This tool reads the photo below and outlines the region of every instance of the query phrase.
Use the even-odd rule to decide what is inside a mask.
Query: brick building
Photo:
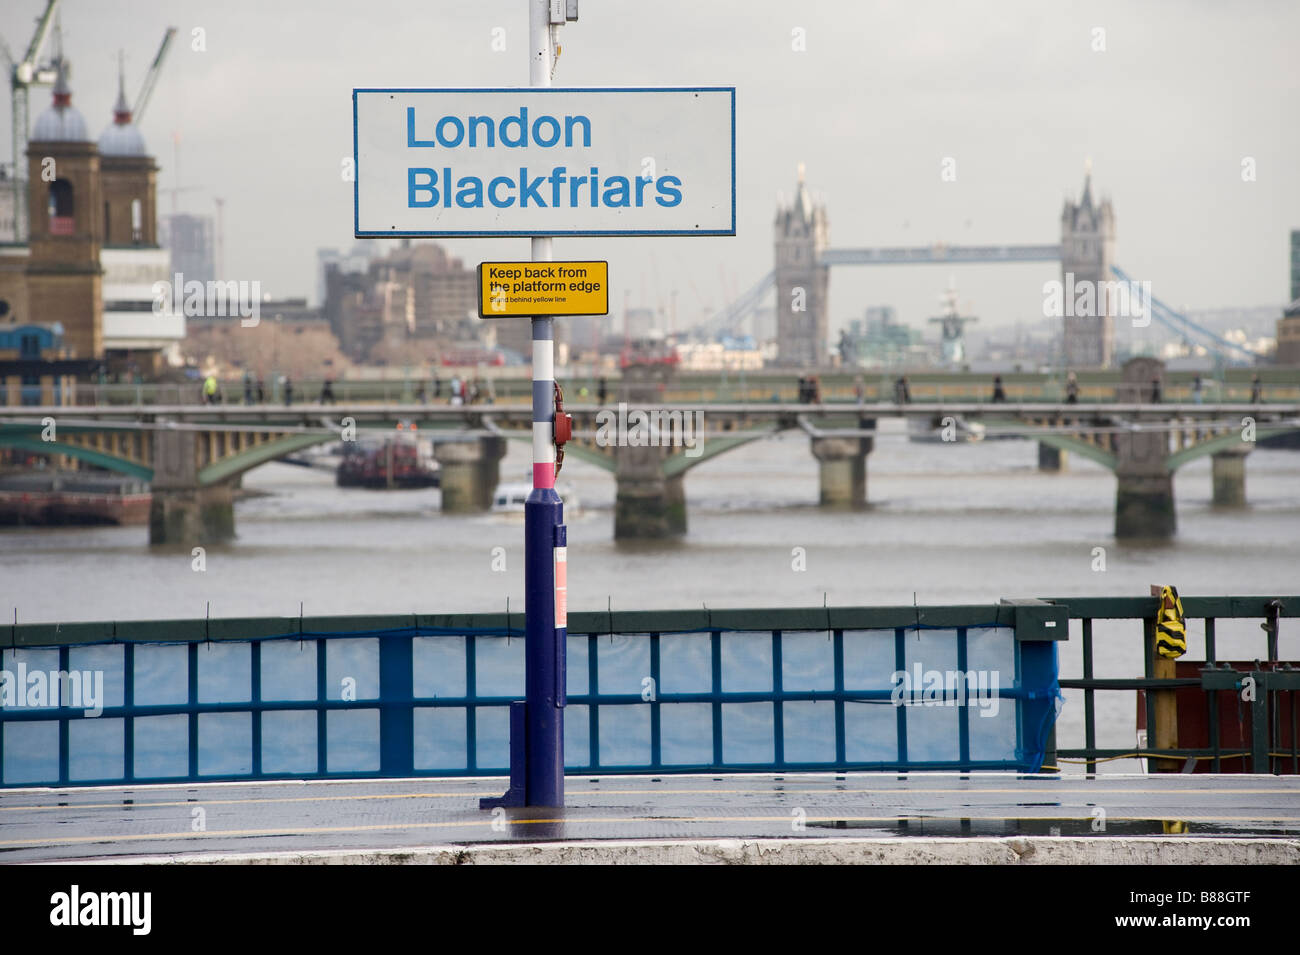
[[[111,122],[96,142],[90,138],[84,116],[73,106],[66,61],[59,55],[52,104],[37,117],[28,142],[28,241],[6,246],[0,254],[0,324],[58,324],[62,329],[62,346],[69,358],[103,360],[105,364],[147,374],[157,371],[184,334],[184,318],[167,307],[155,308],[153,285],[170,277],[167,251],[158,247],[156,228],[157,167],[133,121],[124,93],[124,77],[119,77],[119,93]]]

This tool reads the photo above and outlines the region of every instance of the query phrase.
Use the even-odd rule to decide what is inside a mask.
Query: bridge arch
[[[1169,469],[1173,471],[1195,459],[1216,454],[1221,452],[1240,448],[1244,442],[1239,429],[1235,429],[1169,455],[1168,462]],[[1300,424],[1256,425],[1256,440],[1293,432],[1300,431]]]
[[[8,447],[39,454],[58,454],[81,460],[99,467],[145,481],[152,481],[154,474],[153,468],[135,461],[92,448],[56,441],[47,441],[25,435],[0,433],[0,447]]]
[[[263,464],[307,448],[339,439],[337,432],[304,434],[286,434],[270,441],[254,445],[243,450],[223,457],[199,469],[197,474],[199,486],[213,485],[237,476]]]

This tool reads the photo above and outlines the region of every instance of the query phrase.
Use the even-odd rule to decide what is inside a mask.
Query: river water
[[[689,534],[671,544],[617,544],[612,537],[613,476],[578,460],[567,461],[560,481],[571,484],[581,506],[568,516],[570,610],[780,606],[939,604],[991,602],[1003,597],[1145,595],[1151,583],[1174,583],[1184,595],[1300,593],[1300,453],[1258,448],[1247,458],[1247,508],[1225,511],[1212,507],[1209,458],[1192,462],[1176,475],[1177,538],[1167,544],[1134,546],[1113,539],[1114,476],[1098,465],[1075,457],[1060,475],[1038,472],[1035,443],[1015,440],[959,445],[910,443],[898,422],[886,421],[868,462],[868,511],[846,515],[817,508],[817,467],[806,438],[789,433],[731,451],[687,473]],[[507,515],[443,516],[437,490],[386,492],[335,488],[332,473],[273,462],[245,476],[244,487],[265,493],[236,504],[237,540],[207,550],[205,571],[194,571],[190,554],[150,552],[145,528],[0,528],[0,610],[22,622],[272,615],[329,614],[498,611],[523,608],[522,519]],[[1141,675],[1140,625],[1098,624],[1096,676]],[[1101,745],[1133,744],[1133,693],[1098,694]],[[1253,659],[1264,654],[1263,634],[1253,622],[1220,623],[1220,658]],[[1062,745],[1081,745],[1082,696],[1068,692],[1059,727]],[[530,445],[512,442],[502,466],[503,480],[526,480]],[[1062,650],[1062,675],[1080,674],[1078,627]],[[1300,635],[1283,621],[1282,658],[1300,659]],[[1203,659],[1202,626],[1190,623],[1189,655]]]

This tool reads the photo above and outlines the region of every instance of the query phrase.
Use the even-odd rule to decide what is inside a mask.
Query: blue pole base
[[[553,488],[534,488],[525,503],[525,678],[526,700],[510,704],[511,784],[504,796],[481,799],[480,809],[528,806],[559,808],[564,805],[563,715],[566,701],[566,627],[557,627],[556,606],[555,547],[567,545],[567,534],[563,522],[563,503]]]
[[[526,806],[559,807],[564,805],[563,717],[564,713],[564,644],[556,617],[555,548],[558,544],[557,531],[562,528],[563,508],[561,499],[553,488],[534,488],[525,503],[525,594],[526,598],[525,679],[527,705],[526,762]]]
[[[527,705],[525,701],[513,701],[510,707],[510,784],[506,793],[498,797],[485,797],[480,800],[480,809],[485,810],[500,807],[511,808],[527,806],[526,778],[527,748]]]

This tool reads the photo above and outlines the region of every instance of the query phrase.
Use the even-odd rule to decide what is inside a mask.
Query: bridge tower
[[[1067,298],[1084,283],[1092,283],[1094,308],[1085,309],[1089,314],[1070,314],[1071,308],[1067,305],[1063,331],[1065,363],[1070,368],[1110,367],[1114,353],[1114,316],[1110,313],[1114,305],[1103,291],[1111,280],[1110,269],[1114,261],[1115,222],[1111,201],[1106,197],[1095,205],[1091,191],[1091,164],[1086,169],[1082,196],[1077,204],[1066,199],[1062,214],[1061,259],[1063,284]]]
[[[828,297],[829,267],[821,263],[822,254],[828,246],[828,221],[824,205],[814,205],[805,184],[803,163],[798,167],[798,182],[792,203],[787,207],[778,206],[775,222],[775,261],[777,363],[786,366],[816,366],[824,363],[828,345]]]

